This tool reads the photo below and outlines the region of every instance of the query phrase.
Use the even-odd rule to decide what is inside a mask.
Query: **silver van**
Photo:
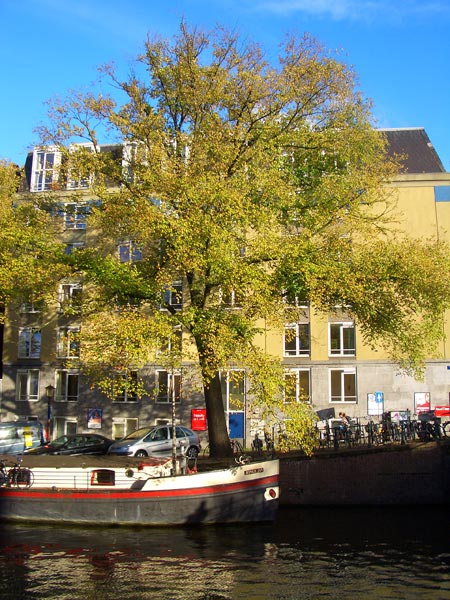
[[[42,424],[37,421],[10,421],[8,422],[0,422],[0,454],[21,454],[26,450],[44,444],[44,430]]]

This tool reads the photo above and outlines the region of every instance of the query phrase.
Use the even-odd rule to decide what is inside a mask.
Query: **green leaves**
[[[14,204],[15,193],[20,180],[20,173],[15,165],[0,161],[0,303],[5,304],[11,300],[39,302],[46,299],[48,294],[54,291],[56,282],[68,271],[62,263],[63,247],[56,239],[56,229],[49,213],[44,206],[30,200]]]

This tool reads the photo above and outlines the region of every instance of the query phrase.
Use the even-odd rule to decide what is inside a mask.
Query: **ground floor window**
[[[357,402],[357,392],[356,369],[351,368],[349,369],[330,369],[329,381],[330,383],[330,402],[334,403],[343,402]]]
[[[39,398],[39,370],[35,369],[30,369],[28,370],[22,370],[17,372],[17,383],[16,387],[17,399],[19,401],[37,401]]]
[[[54,437],[56,438],[65,435],[71,435],[77,433],[77,419],[71,417],[65,418],[67,417],[54,417]]]
[[[112,425],[112,439],[121,439],[126,436],[130,433],[138,429],[138,418],[114,418]]]

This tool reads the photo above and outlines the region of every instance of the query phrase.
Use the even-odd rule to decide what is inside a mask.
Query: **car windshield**
[[[140,429],[133,432],[129,434],[124,438],[122,439],[128,440],[132,440],[139,439],[143,437],[151,431],[151,429],[145,428],[144,429]]]
[[[60,447],[66,444],[68,440],[68,437],[66,436],[62,436],[58,438],[57,438],[49,443],[49,446],[52,447]]]

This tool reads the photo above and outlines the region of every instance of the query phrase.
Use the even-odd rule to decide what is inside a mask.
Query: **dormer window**
[[[33,153],[32,169],[31,190],[33,192],[40,192],[52,190],[54,185],[58,180],[58,169],[61,162],[61,153],[53,149],[48,149],[44,150],[35,150]]]

